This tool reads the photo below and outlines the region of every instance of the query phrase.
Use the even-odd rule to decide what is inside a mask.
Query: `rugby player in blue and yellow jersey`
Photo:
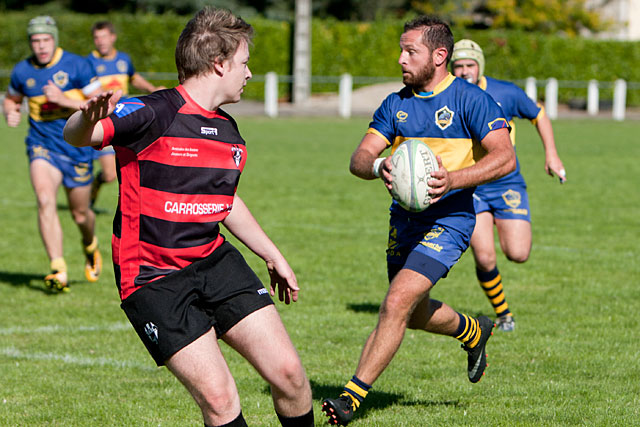
[[[114,91],[121,90],[124,95],[130,94],[129,83],[136,89],[145,93],[149,93],[166,88],[162,86],[156,86],[149,82],[136,71],[129,55],[115,48],[117,36],[114,26],[110,21],[99,21],[94,23],[91,30],[95,48],[87,57],[94,69],[102,86],[103,91],[113,90]],[[101,169],[95,174],[91,194],[91,204],[93,207],[102,184],[112,182],[116,177],[115,152],[110,147],[94,153],[99,160]]]
[[[389,364],[400,346],[407,328],[451,336],[461,341],[466,352],[468,379],[474,383],[480,380],[486,366],[486,343],[492,333],[493,322],[485,316],[475,318],[455,311],[446,304],[430,298],[430,290],[454,265],[468,246],[475,223],[472,196],[475,186],[505,175],[515,169],[515,154],[510,142],[508,124],[500,108],[485,92],[448,72],[447,67],[453,48],[453,36],[447,24],[436,18],[423,16],[406,23],[401,38],[399,63],[402,68],[404,88],[388,96],[375,113],[369,129],[351,157],[350,171],[356,176],[369,180],[381,177],[387,188],[391,187],[391,160],[379,156],[389,147],[392,151],[406,139],[421,139],[437,154],[439,171],[432,173],[431,187],[432,205],[423,212],[409,212],[393,201],[390,210],[390,229],[387,253],[387,262],[390,285],[380,309],[378,323],[364,345],[355,374],[346,385],[342,394],[337,399],[325,399],[322,408],[329,418],[329,424],[347,425],[374,382]]]
[[[102,262],[94,231],[95,215],[89,208],[89,199],[92,177],[92,162],[93,154],[91,149],[71,147],[63,140],[63,129],[68,117],[82,105],[86,99],[101,92],[100,86],[90,65],[86,59],[65,51],[58,46],[58,31],[55,21],[50,16],[38,16],[29,22],[27,29],[32,56],[18,63],[13,69],[7,95],[4,101],[4,112],[8,125],[12,127],[18,126],[21,118],[21,104],[24,98],[28,99],[30,127],[26,138],[27,152],[30,163],[30,178],[37,198],[39,230],[50,262],[51,273],[44,278],[46,287],[58,291],[68,291],[67,267],[63,255],[63,234],[57,211],[57,194],[60,184],[65,188],[72,216],[80,231],[86,257],[85,266],[85,277],[92,282],[98,281]]]
[[[478,281],[493,307],[497,317],[496,323],[499,330],[507,332],[515,330],[515,320],[507,302],[503,287],[501,275],[497,267],[497,259],[494,240],[494,223],[497,230],[501,248],[507,259],[519,263],[527,262],[531,249],[532,235],[531,230],[529,201],[524,179],[520,172],[520,166],[518,161],[516,170],[497,180],[478,186],[474,194],[474,202],[476,214],[476,224],[471,240],[471,246],[474,256]],[[557,175],[561,183],[566,180],[566,173],[562,162],[557,154],[551,122],[543,107],[530,99],[522,89],[509,82],[484,76],[485,60],[481,47],[472,40],[464,39],[455,43],[451,62],[453,74],[485,90],[501,107],[512,128],[511,135],[512,144],[515,148],[515,127],[513,117],[528,119],[535,125],[541,138],[545,153],[545,172],[551,176]]]

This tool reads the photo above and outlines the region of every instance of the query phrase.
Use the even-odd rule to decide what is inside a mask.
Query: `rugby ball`
[[[431,197],[427,191],[431,188],[426,182],[431,179],[431,173],[438,170],[438,165],[436,156],[424,142],[416,139],[409,139],[400,144],[394,152],[391,158],[392,168],[390,173],[392,177],[392,187],[391,192],[392,196],[404,209],[415,212],[423,211],[431,205]]]

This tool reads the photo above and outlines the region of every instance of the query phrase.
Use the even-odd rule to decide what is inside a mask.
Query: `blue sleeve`
[[[131,78],[135,73],[136,71],[134,66],[129,55],[125,53],[122,53],[123,56],[126,61],[127,61],[128,65],[128,73],[127,73]]]
[[[15,66],[11,74],[9,86],[9,93],[13,94],[24,95],[23,87],[21,79],[19,78],[19,74],[16,67]]]
[[[467,108],[466,113],[467,119],[466,123],[472,136],[475,140],[480,141],[486,137],[488,133],[494,130],[504,128],[510,129],[504,113],[500,107],[489,94],[480,89],[478,91],[474,90],[468,90],[463,92],[464,96],[474,98],[468,99],[463,103]]]
[[[94,68],[90,61],[86,58],[80,57],[77,64],[77,74],[75,80],[75,87],[82,89],[89,85],[96,76]]]
[[[534,101],[529,98],[523,90],[518,87],[514,85],[511,95],[515,106],[513,115],[520,118],[532,120],[536,119],[540,113],[541,109]]]
[[[388,145],[391,145],[397,133],[395,126],[395,121],[392,116],[392,108],[391,108],[395,94],[391,94],[386,98],[374,113],[372,122],[369,124],[369,128],[378,132],[382,137],[386,139]]]

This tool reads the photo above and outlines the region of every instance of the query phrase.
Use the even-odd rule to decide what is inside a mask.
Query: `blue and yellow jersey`
[[[513,83],[488,77],[482,76],[479,81],[478,86],[486,91],[501,107],[512,128],[510,136],[515,148],[515,124],[512,119],[515,117],[529,120],[535,125],[537,121],[544,113],[544,108],[530,99],[523,90]],[[525,185],[524,179],[520,173],[520,166],[518,161],[516,169],[506,176],[485,185],[493,186],[514,183]]]
[[[125,52],[116,51],[115,55],[111,57],[103,57],[96,51],[94,51],[86,57],[92,65],[99,79],[104,91],[121,89],[124,95],[129,94],[129,83],[132,77],[135,73],[135,69],[129,56]]]
[[[399,144],[408,139],[418,139],[424,141],[436,155],[440,155],[444,166],[449,172],[472,166],[486,153],[479,142],[492,130],[508,128],[508,124],[503,112],[487,93],[476,86],[449,74],[430,94],[415,93],[409,86],[388,96],[376,111],[367,133],[373,133],[383,138],[394,152]],[[426,217],[458,217],[462,220],[475,218],[472,200],[473,189],[453,190],[440,201],[421,213],[413,214]],[[402,213],[406,212],[394,201],[391,208],[392,212]],[[452,226],[456,226],[454,218]]]
[[[68,98],[82,100],[87,95],[99,88],[92,67],[85,58],[65,51],[61,48],[57,48],[51,61],[47,65],[41,66],[37,64],[33,58],[26,59],[17,64],[12,71],[8,92],[12,95],[26,97],[28,102],[30,127],[26,140],[27,147],[42,146],[53,152],[65,155],[79,162],[89,162],[92,158],[92,149],[88,147],[78,148],[66,143],[63,138],[63,129],[67,119],[76,110],[62,107],[55,103],[49,102],[44,94],[43,89],[51,80]]]

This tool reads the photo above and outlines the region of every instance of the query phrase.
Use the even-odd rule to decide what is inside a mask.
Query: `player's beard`
[[[430,83],[433,78],[435,74],[435,66],[431,58],[430,61],[426,64],[424,68],[420,70],[418,74],[409,74],[403,75],[403,82],[404,84],[413,88],[416,90],[420,91]]]

